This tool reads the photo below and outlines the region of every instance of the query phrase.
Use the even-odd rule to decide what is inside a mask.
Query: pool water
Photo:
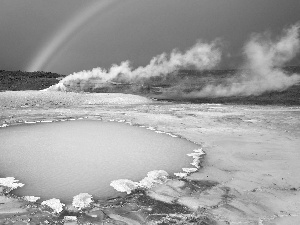
[[[26,184],[13,192],[18,195],[32,195],[40,197],[44,200],[52,198],[58,198],[67,203],[72,201],[73,196],[83,192],[87,192],[97,198],[115,197],[119,194],[110,186],[110,182],[117,179],[127,179],[138,181],[145,177],[148,172],[154,170],[164,170],[171,174],[175,172],[180,172],[182,167],[190,167],[191,158],[185,155],[198,147],[197,145],[181,138],[175,138],[165,134],[160,134],[153,131],[123,123],[86,120],[19,125],[0,129],[0,138],[1,142],[0,151],[1,155],[0,162],[0,177],[12,176]]]

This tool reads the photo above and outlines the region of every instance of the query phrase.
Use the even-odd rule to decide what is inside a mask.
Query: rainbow
[[[49,61],[49,59],[53,57],[57,52],[57,51],[62,45],[67,40],[79,30],[79,28],[87,22],[97,14],[103,12],[119,0],[104,0],[102,1],[97,1],[86,8],[80,13],[75,15],[71,18],[63,25],[60,28],[46,43],[41,49],[39,49],[37,53],[26,67],[25,71],[33,72],[34,71],[38,71],[42,70]]]

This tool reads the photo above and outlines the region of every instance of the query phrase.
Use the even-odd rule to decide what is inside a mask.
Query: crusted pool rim
[[[168,174],[166,171],[160,170],[149,171],[146,177],[139,182],[135,182],[130,180],[124,179],[115,180],[110,183],[112,187],[121,192],[126,192],[128,196],[133,193],[153,188],[156,185],[163,184],[171,180],[186,180],[188,176],[198,171],[201,167],[201,163],[204,159],[206,153],[203,150],[200,144],[191,141],[179,135],[169,132],[162,131],[154,127],[145,125],[138,123],[132,123],[131,121],[127,121],[123,119],[106,118],[104,119],[100,116],[81,116],[77,117],[68,117],[49,120],[46,119],[42,120],[20,120],[13,123],[4,123],[0,125],[0,129],[3,129],[14,126],[27,125],[33,125],[39,123],[51,123],[71,121],[82,120],[121,123],[150,130],[159,134],[164,134],[174,138],[180,138],[193,143],[199,146],[199,148],[194,150],[186,155],[192,158],[191,164],[194,167],[188,168],[182,168],[182,172],[177,172],[172,175]],[[65,204],[58,199],[54,198],[38,203],[39,197],[33,196],[17,196],[9,192],[15,189],[24,186],[25,184],[20,183],[13,177],[8,177],[6,178],[0,178],[4,181],[0,185],[1,189],[0,190],[5,196],[23,201],[23,200],[29,203],[33,203],[40,208],[50,208],[52,213],[58,215],[67,209]],[[90,207],[94,204],[98,204],[97,200],[90,201]],[[73,197],[75,198],[84,193],[81,193]],[[112,198],[107,198],[106,201],[108,201]],[[122,181],[126,180],[126,182]]]

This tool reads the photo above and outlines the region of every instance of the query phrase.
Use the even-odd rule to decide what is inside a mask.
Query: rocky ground
[[[49,120],[73,119],[84,117],[88,119],[102,118],[104,120],[124,120],[136,125],[150,126],[162,131],[169,132],[197,143],[202,146],[206,154],[202,160],[200,170],[183,179],[172,177],[164,184],[158,185],[149,190],[140,190],[121,198],[99,201],[82,210],[77,210],[69,206],[57,215],[48,208],[36,203],[31,203],[11,195],[2,186],[0,198],[0,224],[145,224],[257,224],[261,225],[282,224],[300,224],[300,153],[299,149],[300,141],[300,107],[272,106],[200,104],[161,102],[153,101],[139,96],[120,94],[89,94],[27,91],[25,92],[0,92],[0,126],[14,125],[26,122]]]
[[[4,91],[9,90],[13,91],[26,90],[41,90],[47,88],[52,85],[56,84],[62,77],[63,75],[58,74],[49,72],[38,71],[34,72],[14,71],[10,71],[0,70],[0,91]]]

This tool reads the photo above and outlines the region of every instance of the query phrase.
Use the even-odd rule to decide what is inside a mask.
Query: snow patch
[[[87,207],[93,202],[92,197],[93,196],[87,193],[81,193],[73,197],[73,200],[72,204],[74,207],[79,209],[80,210]]]
[[[111,186],[116,190],[121,192],[125,192],[128,194],[129,194],[134,190],[138,188],[146,188],[148,189],[152,187],[156,184],[160,184],[166,181],[167,181],[168,174],[166,171],[162,170],[155,170],[147,173],[147,176],[140,181],[141,182],[136,182],[126,179],[121,179],[112,181],[110,185]]]
[[[64,221],[67,222],[77,221],[77,217],[75,216],[64,216]]]
[[[59,199],[52,198],[54,199],[50,199],[42,202],[41,205],[45,205],[49,207],[56,213],[60,213],[63,209],[63,206],[64,208],[65,204],[61,203]]]
[[[200,161],[200,160],[205,153],[201,148],[199,149],[194,150],[193,149],[194,153],[190,153],[186,155],[189,156],[193,158],[192,164],[191,162],[190,164],[194,166],[198,169],[200,166],[199,167]]]
[[[15,180],[15,178],[13,177],[7,177],[5,178],[0,178],[0,185],[3,186],[10,188],[11,190],[15,189],[19,187],[23,187],[25,185],[21,183],[16,183],[20,180]]]
[[[115,180],[110,183],[110,187],[111,186],[116,190],[120,192],[127,192],[125,193],[130,194],[132,190],[134,190],[138,187],[138,183],[127,179],[118,179],[120,180]]]
[[[165,182],[168,178],[167,179],[168,173],[166,171],[162,170],[155,170],[147,173],[147,177],[143,178],[138,184],[139,187],[148,188],[150,188],[156,184],[160,184]]]
[[[25,198],[23,199],[29,202],[35,202],[40,199],[40,197],[30,196],[26,196],[22,197]]]
[[[185,178],[188,174],[189,173],[179,172],[178,173],[174,173],[174,175],[181,178]]]
[[[182,168],[183,171],[187,173],[192,173],[197,171],[199,169],[195,168]]]

